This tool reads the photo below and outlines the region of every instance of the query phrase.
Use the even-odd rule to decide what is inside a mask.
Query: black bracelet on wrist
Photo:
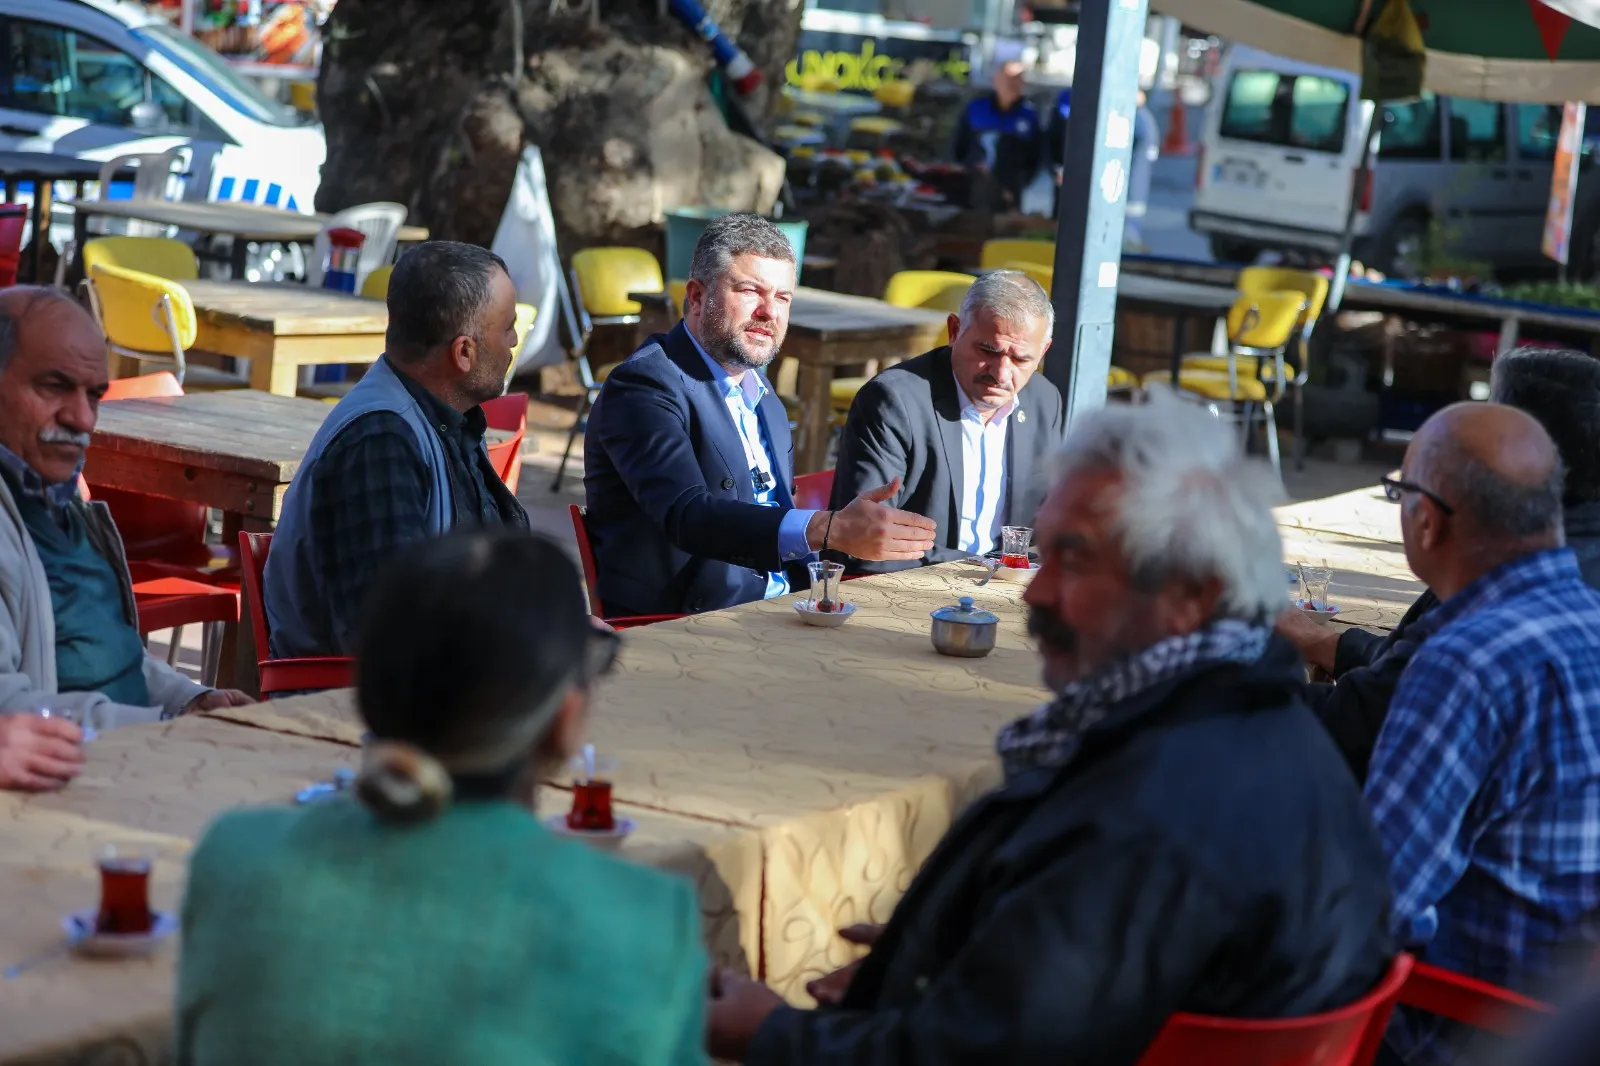
[[[835,511],[828,511],[829,516],[821,546],[819,551],[824,551],[828,549],[828,545],[832,522],[836,513]]]

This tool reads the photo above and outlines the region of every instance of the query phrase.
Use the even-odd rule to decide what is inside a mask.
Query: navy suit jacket
[[[735,424],[709,368],[681,321],[669,334],[655,335],[609,375],[590,414],[585,442],[585,482],[588,529],[595,555],[600,597],[606,616],[710,611],[764,598],[769,572],[786,568],[777,550],[779,525],[792,506],[793,445],[784,406],[770,389],[757,410],[773,452],[769,457],[781,506],[758,506],[745,452]],[[787,567],[792,587],[798,590],[809,587],[804,564]]]

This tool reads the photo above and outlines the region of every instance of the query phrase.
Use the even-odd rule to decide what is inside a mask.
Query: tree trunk
[[[339,0],[327,29],[318,98],[329,146],[316,206],[325,212],[376,200],[399,201],[437,237],[489,245],[496,230],[522,148],[529,142],[542,149],[562,252],[594,244],[659,245],[657,226],[666,208],[697,203],[762,212],[770,208],[782,184],[782,159],[754,142],[729,132],[705,84],[713,62],[709,48],[671,14],[658,13],[653,0],[601,0],[598,25],[580,0]],[[718,0],[707,8],[764,72],[766,82],[746,104],[763,108],[795,46],[801,0]],[[520,19],[523,48],[514,48]]]

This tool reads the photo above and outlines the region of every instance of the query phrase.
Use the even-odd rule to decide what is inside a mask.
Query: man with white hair
[[[1030,525],[1051,484],[1047,459],[1059,447],[1065,431],[1064,404],[1059,390],[1037,371],[1051,342],[1054,314],[1048,295],[1036,281],[1017,271],[993,271],[977,279],[948,323],[949,344],[890,368],[869,381],[856,396],[841,438],[832,499],[839,507],[867,488],[900,480],[901,489],[886,502],[936,522],[935,546],[917,562],[851,564],[859,572],[882,572],[947,561],[996,549],[1003,525]]]
[[[961,817],[920,871],[885,928],[851,928],[849,939],[873,945],[864,960],[811,983],[819,1009],[796,1010],[758,983],[727,973],[717,975],[707,1028],[711,1054],[766,1066],[1033,1063],[1135,1064],[1174,1011],[1256,1019],[1308,1015],[1354,1002],[1377,985],[1391,960],[1385,859],[1355,783],[1319,723],[1299,701],[1300,659],[1271,628],[1283,600],[1281,548],[1270,509],[1279,489],[1269,468],[1243,456],[1234,434],[1203,412],[1163,395],[1144,407],[1111,407],[1086,418],[1067,440],[1060,476],[1037,519],[1042,565],[1025,596],[1054,699],[998,734],[1005,781]]]

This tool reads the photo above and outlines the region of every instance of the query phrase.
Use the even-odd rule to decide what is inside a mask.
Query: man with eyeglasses
[[[1398,944],[1428,963],[1545,999],[1600,938],[1600,753],[1600,593],[1586,585],[1562,527],[1563,466],[1553,441],[1534,417],[1506,405],[1465,403],[1446,408],[1425,422],[1408,448],[1401,474],[1385,483],[1400,499],[1402,535],[1408,564],[1439,602],[1409,628],[1416,647],[1396,689],[1372,755],[1364,792],[1389,861],[1394,903],[1390,924]],[[1408,1065],[1455,1062],[1457,1037],[1438,1016],[1401,1014],[1389,1031],[1390,1047]]]
[[[1554,441],[1567,473],[1562,501],[1567,546],[1575,553],[1580,571],[1589,585],[1600,589],[1600,360],[1576,351],[1524,347],[1498,356],[1492,371],[1491,401],[1520,409],[1533,416]],[[1308,684],[1305,699],[1318,715],[1359,779],[1365,779],[1372,751],[1400,677],[1417,646],[1415,623],[1438,605],[1439,599],[1430,589],[1416,601],[1393,632],[1383,637],[1352,626],[1339,633],[1292,610],[1279,619],[1279,631],[1297,646],[1307,661],[1335,679],[1333,684]],[[1405,489],[1386,478],[1385,493],[1398,503]]]

